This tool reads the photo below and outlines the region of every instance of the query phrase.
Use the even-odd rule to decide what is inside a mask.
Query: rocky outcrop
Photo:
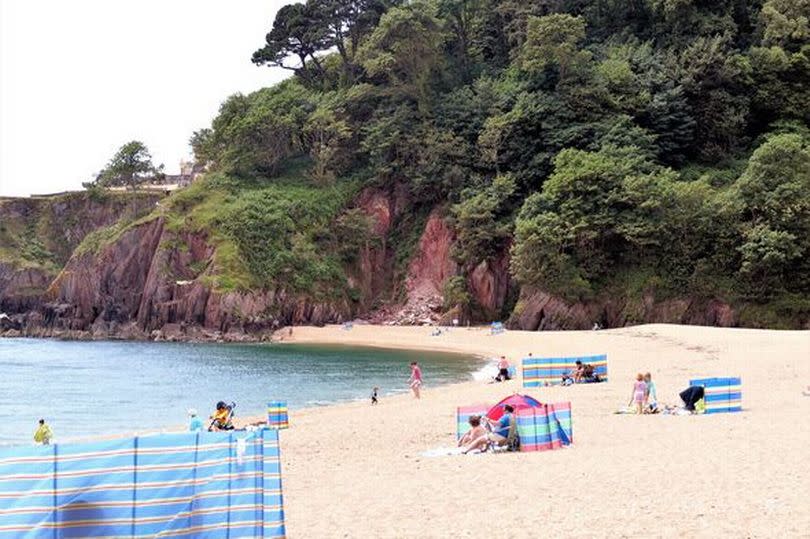
[[[484,321],[494,320],[498,318],[504,306],[508,293],[513,285],[509,270],[510,257],[509,256],[510,249],[508,245],[500,255],[492,259],[486,260],[477,265],[468,275],[468,287],[472,294],[478,307],[482,310],[481,315]]]
[[[360,317],[382,324],[430,324],[470,316],[456,309],[443,313],[443,291],[448,278],[462,274],[477,310],[473,323],[499,319],[516,287],[509,274],[509,247],[499,255],[465,271],[451,257],[457,235],[441,207],[429,212],[405,271],[399,277],[395,273],[396,245],[391,244],[409,215],[407,194],[401,190],[366,189],[352,205],[368,217],[372,236],[345,270],[350,293],[328,301],[292,294],[283,289],[221,290],[213,285],[217,282],[216,247],[204,231],[180,231],[168,226],[161,215],[132,225],[94,247],[85,247],[71,256],[57,276],[40,267],[0,263],[0,334],[84,338],[105,338],[236,341],[265,339],[277,328],[291,324],[315,324],[336,323]],[[603,327],[618,327],[641,323],[671,323],[731,326],[739,324],[737,312],[725,301],[682,298],[657,298],[651,292],[636,300],[610,296],[575,303],[541,290],[523,289],[508,322],[510,328],[529,330],[591,329],[595,323]],[[117,201],[111,209],[97,210],[89,200],[36,209],[39,225],[47,212],[66,220],[76,203],[92,217],[90,224],[67,224],[59,240],[74,246],[95,227],[116,222],[114,211],[124,211]],[[32,219],[33,206],[15,202],[9,214],[17,220]],[[142,212],[155,201],[140,202]]]
[[[434,323],[441,317],[443,304],[443,289],[447,279],[457,274],[458,266],[451,256],[452,249],[456,239],[455,232],[445,219],[441,208],[436,208],[429,215],[414,253],[410,260],[404,282],[404,290],[405,298],[403,304],[378,312],[375,321],[391,324],[413,325]]]
[[[596,323],[601,327],[621,327],[634,324],[653,323],[668,323],[730,327],[736,326],[738,322],[736,313],[729,304],[716,299],[706,301],[681,299],[656,300],[653,295],[647,294],[639,301],[632,301],[622,298],[605,298],[588,302],[570,302],[541,290],[522,290],[520,298],[508,322],[508,328],[525,330],[571,330],[592,329]]]
[[[43,291],[47,288],[51,281],[52,277],[45,269],[37,267],[16,267],[8,263],[0,262],[0,312],[13,313],[22,312],[33,309],[41,304]]]
[[[151,211],[163,195],[151,193],[113,193],[94,195],[84,192],[32,198],[0,199],[0,312],[13,313],[23,313],[42,307],[46,290],[77,247],[87,235],[101,228],[109,226],[122,218],[137,218]]]

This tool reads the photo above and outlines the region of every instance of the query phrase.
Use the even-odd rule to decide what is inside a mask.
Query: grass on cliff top
[[[346,287],[338,246],[340,242],[332,226],[336,218],[359,190],[361,183],[354,179],[339,180],[328,186],[314,186],[303,171],[302,162],[293,162],[280,176],[269,180],[243,180],[220,174],[210,174],[167,199],[165,216],[167,231],[201,233],[215,248],[213,272],[202,278],[217,290],[282,289],[320,299],[334,298],[341,295]]]
[[[71,192],[62,194],[24,198],[11,198],[0,200],[0,215],[4,215],[0,223],[0,261],[17,268],[36,268],[55,275],[71,255],[80,237],[75,231],[88,228],[79,226],[81,219],[87,219],[85,212],[99,205],[113,204],[117,208],[128,209],[132,200],[145,197],[153,198],[154,194],[139,192],[112,192],[100,190]],[[87,246],[92,247],[107,235],[100,232],[95,238],[90,238]]]

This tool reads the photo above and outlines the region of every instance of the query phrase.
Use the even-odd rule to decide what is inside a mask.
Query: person
[[[649,413],[654,413],[658,412],[657,393],[656,385],[651,378],[651,373],[647,372],[644,376],[644,380],[646,385],[645,404],[645,410]]]
[[[417,362],[414,361],[410,363],[411,369],[411,375],[409,379],[409,386],[413,393],[416,399],[420,399],[421,388],[422,384],[422,373],[420,368]]]
[[[501,356],[498,362],[497,367],[499,372],[495,379],[498,382],[506,381],[512,379],[509,375],[509,362],[505,356]]]
[[[629,405],[633,406],[636,413],[640,414],[644,413],[643,407],[646,394],[646,385],[644,381],[644,375],[639,372],[636,376],[636,380],[633,386],[633,391]]]
[[[507,441],[511,424],[513,419],[514,408],[510,405],[504,405],[504,412],[500,419],[494,422],[490,421],[493,430],[489,435],[490,440],[498,445],[505,445]]]
[[[684,403],[684,408],[690,412],[695,413],[696,409],[695,406],[697,402],[704,398],[705,390],[703,386],[690,386],[679,394],[680,397]]]
[[[513,420],[514,408],[510,405],[505,405],[503,415],[496,421],[486,418],[493,431],[481,436],[469,443],[463,452],[465,454],[474,449],[485,450],[487,446],[490,442],[500,446],[506,445],[508,442],[509,433]]]
[[[583,365],[581,360],[576,360],[574,368],[566,374],[562,375],[562,381],[563,385],[570,385],[574,383],[578,383],[582,378],[584,372]]]
[[[458,447],[464,447],[463,454],[468,452],[472,449],[472,444],[482,438],[486,441],[487,431],[481,424],[481,416],[477,415],[473,415],[469,417],[468,421],[471,427],[460,439],[458,443]]]
[[[49,445],[53,437],[53,433],[49,425],[45,421],[44,419],[39,419],[38,424],[39,425],[34,435],[34,442],[38,444],[45,445]]]
[[[224,401],[219,401],[216,406],[216,412],[210,418],[212,422],[208,429],[209,431],[216,430],[233,430],[234,428],[231,421],[231,414],[233,406],[226,405]]]
[[[189,432],[199,432],[203,430],[203,424],[202,420],[198,417],[196,409],[188,409],[188,414],[190,418],[189,423]]]
[[[371,396],[371,404],[374,405],[378,404],[378,392],[379,388],[375,386],[372,391]]]

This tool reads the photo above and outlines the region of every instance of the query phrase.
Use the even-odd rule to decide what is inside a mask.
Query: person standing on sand
[[[44,419],[39,419],[39,426],[34,435],[34,439],[35,443],[43,445],[49,445],[53,437],[53,433],[49,425],[46,424]]]
[[[420,368],[417,362],[414,361],[410,363],[411,369],[411,375],[409,379],[409,386],[413,393],[416,399],[420,399],[420,392],[422,384],[422,373]]]
[[[507,381],[512,379],[509,375],[509,363],[505,356],[501,356],[498,362],[497,367],[499,372],[495,379],[498,382]]]
[[[644,375],[638,372],[633,388],[632,396],[629,404],[633,406],[637,414],[643,414],[644,412],[643,406],[647,395],[647,386],[644,380]]]

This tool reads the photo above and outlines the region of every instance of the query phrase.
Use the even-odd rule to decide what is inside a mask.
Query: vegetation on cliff
[[[195,133],[192,143],[197,158],[247,189],[231,214],[223,213],[218,225],[232,238],[256,284],[296,279],[302,291],[313,281],[339,283],[340,266],[329,256],[341,243],[310,241],[334,219],[348,198],[332,196],[333,191],[352,192],[363,186],[405,187],[412,209],[446,204],[459,236],[455,254],[463,272],[511,248],[511,272],[520,285],[545,289],[572,300],[589,300],[611,290],[718,297],[734,302],[788,305],[786,317],[809,308],[805,299],[810,289],[810,104],[805,93],[810,81],[810,5],[782,0],[660,1],[563,0],[559,1],[473,0],[378,1],[311,0],[282,8],[253,62],[291,68],[296,76],[274,87],[228,98],[210,127]],[[299,163],[303,186],[289,187],[281,171],[292,162]],[[324,208],[318,220],[297,217],[291,207],[311,207]],[[453,296],[466,298],[463,279],[452,282]],[[645,275],[641,287],[633,276]]]
[[[810,3],[784,0],[310,0],[282,8],[251,61],[291,70],[294,76],[278,85],[226,99],[210,127],[197,131],[190,141],[197,160],[210,170],[202,180],[162,202],[151,218],[162,217],[173,234],[201,234],[215,249],[212,266],[200,269],[200,277],[217,290],[283,290],[316,300],[359,299],[352,283],[360,252],[380,242],[390,241],[392,278],[400,281],[427,214],[439,207],[454,228],[458,274],[445,282],[445,306],[475,312],[476,293],[469,288],[472,271],[510,256],[511,305],[517,288],[546,291],[574,303],[619,296],[718,298],[739,307],[741,322],[751,325],[791,325],[810,316],[810,104]],[[398,213],[382,238],[356,202],[368,189],[397,194]],[[89,240],[107,241],[135,222],[135,218]]]

